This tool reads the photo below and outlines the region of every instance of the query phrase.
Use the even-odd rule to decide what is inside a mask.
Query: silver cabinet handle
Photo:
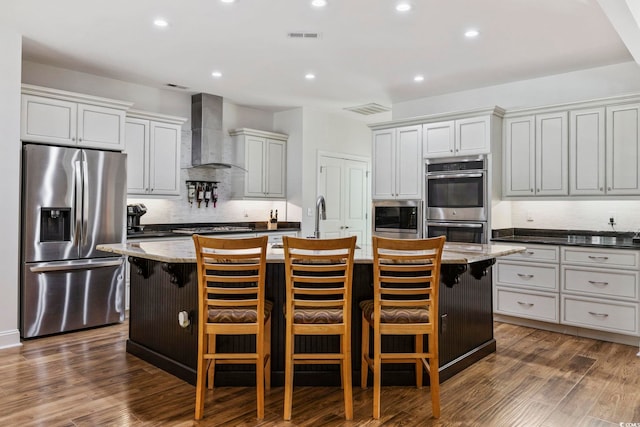
[[[530,190],[530,192],[533,192],[534,191],[532,187]]]
[[[517,273],[518,276],[522,278],[530,279],[534,277],[534,275],[532,274],[527,274]]]
[[[609,257],[605,256],[595,256],[589,255],[588,258],[590,259],[597,260],[601,260],[605,261],[609,259]]]
[[[602,317],[604,318],[608,317],[608,314],[606,313],[598,313],[590,311],[588,313],[591,315],[598,317]]]
[[[610,191],[613,189],[610,187],[608,187],[607,190]]]
[[[82,140],[81,136],[80,138],[79,136],[78,141],[81,142]]]
[[[479,178],[483,177],[483,173],[451,173],[447,174],[439,174],[435,175],[427,174],[427,179],[437,179],[460,178]]]
[[[610,283],[603,281],[594,281],[590,280],[587,282],[593,285],[597,285],[606,286]]]
[[[518,304],[526,307],[531,307],[535,304],[532,303],[529,303],[518,301],[517,302]]]
[[[533,251],[527,251],[523,252],[523,255],[533,255],[536,253]]]

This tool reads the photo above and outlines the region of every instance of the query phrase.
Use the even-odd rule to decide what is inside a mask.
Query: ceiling
[[[3,0],[0,24],[12,26],[23,35],[23,57],[27,60],[161,88],[169,83],[184,86],[189,93],[205,92],[219,95],[238,105],[277,110],[303,106],[331,109],[340,109],[374,102],[388,107],[397,102],[451,92],[629,61],[633,59],[614,24],[600,6],[615,0],[415,0],[411,12],[400,13],[395,10],[396,0],[330,0],[324,9],[312,7],[309,0],[238,0],[230,5],[217,0]],[[320,32],[319,39],[293,39],[286,36],[291,32]],[[152,24],[156,17],[164,17],[170,25],[162,30]],[[474,39],[466,39],[463,33],[472,27],[481,33]],[[424,82],[413,82],[416,74],[424,75]],[[311,72],[317,77],[307,81],[304,75]],[[210,74],[216,69],[223,77],[215,78]]]

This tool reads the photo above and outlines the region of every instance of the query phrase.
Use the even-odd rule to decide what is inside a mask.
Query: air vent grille
[[[375,103],[371,103],[353,107],[345,108],[345,110],[364,115],[369,115],[374,114],[391,111],[391,108]]]
[[[321,37],[321,33],[313,32],[304,32],[301,31],[297,32],[291,32],[287,33],[287,37],[293,39],[320,39]]]
[[[187,87],[185,86],[180,85],[171,83],[167,83],[166,86],[173,88],[180,89],[187,89]]]

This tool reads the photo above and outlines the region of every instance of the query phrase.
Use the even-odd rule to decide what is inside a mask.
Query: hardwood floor
[[[354,422],[344,422],[342,394],[339,388],[311,387],[295,387],[292,422],[282,421],[283,389],[279,386],[266,393],[266,418],[260,423],[255,417],[255,391],[250,387],[224,387],[207,393],[204,420],[193,422],[195,391],[194,387],[126,353],[127,323],[120,325],[29,341],[19,348],[0,350],[0,426],[218,426],[342,426],[618,426],[622,423],[640,423],[640,361],[635,347],[564,335],[501,323],[494,324],[498,351],[443,383],[441,387],[442,414],[439,420],[432,419],[428,387],[418,390],[412,387],[382,387],[382,417],[378,422],[371,419],[372,389],[353,388]]]

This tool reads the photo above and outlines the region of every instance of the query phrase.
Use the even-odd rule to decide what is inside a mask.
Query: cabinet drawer
[[[562,296],[562,323],[572,325],[626,334],[638,335],[638,303],[633,303],[602,302],[599,300],[579,297],[567,296]]]
[[[562,247],[562,262],[575,264],[588,265],[593,267],[600,266],[616,266],[624,268],[631,268],[638,267],[638,252],[630,250],[601,250],[585,248],[572,248]]]
[[[498,287],[496,289],[496,313],[551,322],[558,323],[558,298],[557,294],[549,294],[520,291]]]
[[[546,265],[510,262],[499,261],[496,266],[496,283],[501,284],[514,285],[540,289],[543,290],[558,290],[558,265]]]
[[[628,298],[638,300],[638,272],[621,270],[611,271],[605,271],[593,269],[584,269],[577,267],[572,267],[562,266],[563,287],[563,291],[587,293],[596,296]]]
[[[530,261],[553,262],[559,262],[559,246],[536,246],[526,245],[527,249],[523,252],[508,255],[501,258],[502,259],[522,261]]]

